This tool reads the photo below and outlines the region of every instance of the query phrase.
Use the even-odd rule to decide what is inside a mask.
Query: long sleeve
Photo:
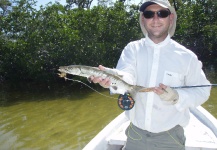
[[[202,64],[194,53],[173,40],[168,36],[163,42],[156,44],[147,37],[143,39],[129,43],[124,49],[121,55],[116,68],[123,74],[123,79],[130,84],[146,87],[155,87],[162,83],[170,87],[189,86],[210,84],[206,78],[202,68]],[[136,102],[134,108],[126,112],[126,116],[131,120],[134,125],[144,130],[147,130],[155,133],[165,131],[177,125],[186,126],[188,123],[190,117],[189,110],[190,107],[197,107],[206,101],[210,94],[210,87],[201,87],[197,88],[176,89],[179,95],[179,101],[174,105],[165,104],[158,95],[152,92],[137,92],[133,98]]]
[[[127,83],[134,85],[136,84],[136,54],[135,49],[132,44],[128,44],[123,51],[121,55],[117,65],[116,68],[118,70],[122,72],[123,78]]]
[[[180,89],[177,90],[179,94],[179,100],[177,104],[176,103],[176,108],[180,111],[182,111],[187,108],[192,107],[196,107],[202,104],[209,98],[210,92],[211,87],[200,87],[196,88],[192,88]],[[202,69],[202,64],[196,57],[192,57],[192,59],[188,67],[188,71],[185,78],[185,84],[186,86],[199,85],[209,85],[210,83],[206,78],[206,77]]]

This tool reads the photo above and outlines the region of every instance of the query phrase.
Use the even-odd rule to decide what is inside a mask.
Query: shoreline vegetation
[[[124,47],[131,41],[137,40],[144,36],[141,31],[138,20],[139,14],[138,10],[140,5],[128,5],[122,2],[115,2],[113,6],[100,5],[89,8],[73,8],[67,3],[65,7],[59,3],[50,4],[41,7],[37,10],[34,8],[35,0],[21,0],[16,2],[7,13],[0,13],[0,83],[9,82],[15,83],[24,82],[44,82],[48,83],[63,82],[59,78],[57,74],[59,66],[76,65],[80,65],[97,66],[101,64],[107,67],[114,68]],[[215,1],[211,0],[195,0],[197,1],[186,0],[185,3],[178,0],[178,11],[177,9],[178,19],[176,31],[174,39],[194,52],[203,63],[205,69],[209,72],[217,72],[215,66],[217,66],[217,54],[216,50],[217,44],[217,5]]]

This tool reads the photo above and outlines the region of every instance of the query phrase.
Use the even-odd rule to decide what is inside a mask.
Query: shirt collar
[[[149,46],[160,47],[167,45],[169,43],[170,39],[171,39],[169,33],[168,35],[165,39],[165,40],[157,44],[154,43],[148,36],[147,34],[146,37],[146,44],[151,45]]]

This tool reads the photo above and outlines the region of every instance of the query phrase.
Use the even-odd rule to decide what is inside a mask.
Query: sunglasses
[[[152,11],[144,11],[143,14],[146,19],[149,19],[154,17],[155,13],[156,13],[159,18],[166,18],[167,17],[172,13],[168,10],[161,10],[156,12]]]

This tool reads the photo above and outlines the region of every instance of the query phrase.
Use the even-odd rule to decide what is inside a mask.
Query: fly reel
[[[129,110],[133,108],[135,103],[135,102],[132,97],[131,97],[129,93],[125,93],[124,95],[120,94],[118,98],[118,106],[123,110]]]

